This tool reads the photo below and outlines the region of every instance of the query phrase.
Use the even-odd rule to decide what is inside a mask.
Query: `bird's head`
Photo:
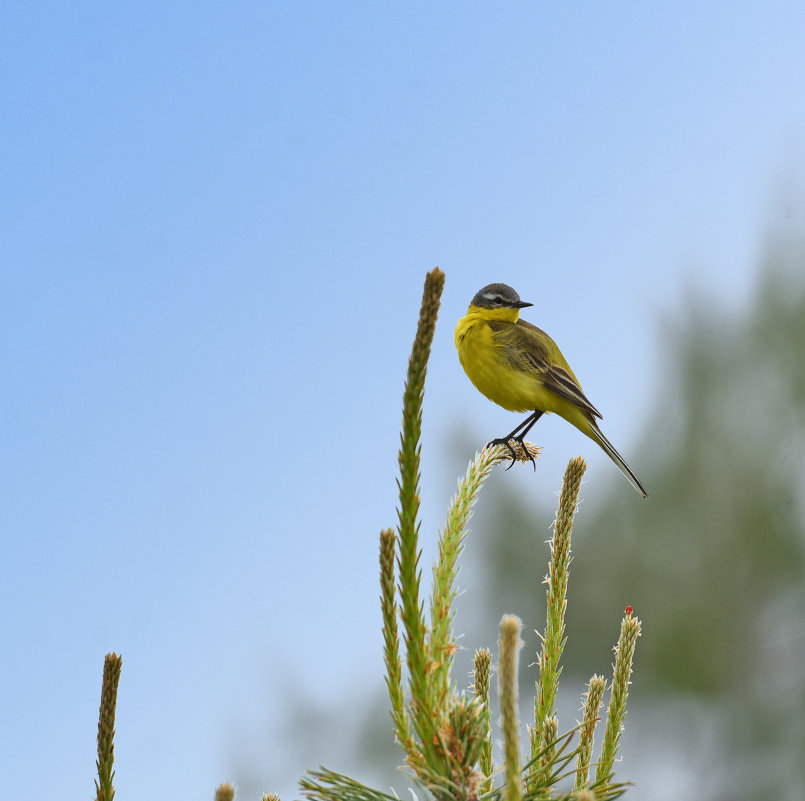
[[[519,309],[534,305],[531,303],[522,301],[518,293],[511,287],[502,283],[492,283],[479,290],[473,298],[469,307],[468,313],[479,313],[488,318],[499,319],[515,322],[519,316]]]

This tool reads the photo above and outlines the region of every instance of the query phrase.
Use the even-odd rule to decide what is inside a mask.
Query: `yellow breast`
[[[537,408],[541,397],[545,391],[536,375],[516,369],[511,358],[506,355],[505,346],[495,339],[492,329],[480,315],[470,312],[457,323],[454,339],[461,364],[467,375],[478,390],[489,399],[507,410],[519,412],[532,411]]]

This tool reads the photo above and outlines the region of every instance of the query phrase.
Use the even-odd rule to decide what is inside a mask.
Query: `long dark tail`
[[[595,420],[589,420],[593,437],[626,477],[632,485],[645,498],[649,496],[643,485],[618,452],[600,430]]]

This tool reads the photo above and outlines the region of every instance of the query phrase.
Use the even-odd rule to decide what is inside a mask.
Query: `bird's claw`
[[[511,438],[500,438],[494,439],[487,444],[487,447],[502,445],[506,445],[511,455],[511,461],[506,469],[508,471],[520,457],[511,444],[513,442],[517,443],[522,449],[526,459],[531,461],[536,472],[536,460],[526,447],[523,437],[513,437]]]

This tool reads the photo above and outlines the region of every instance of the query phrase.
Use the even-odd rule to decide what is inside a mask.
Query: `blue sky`
[[[394,522],[396,453],[402,384],[425,272],[438,264],[448,275],[425,408],[423,531],[433,531],[470,452],[454,450],[457,429],[479,445],[512,429],[516,420],[478,395],[461,372],[452,345],[452,328],[478,287],[503,280],[536,305],[525,316],[554,335],[604,418],[604,431],[628,459],[646,433],[650,410],[664,384],[662,330],[693,285],[727,305],[741,305],[754,285],[756,258],[768,223],[804,213],[787,187],[802,180],[805,110],[804,7],[795,2],[646,4],[446,3],[8,3],[0,13],[2,192],[0,196],[0,368],[4,380],[0,406],[3,654],[1,718],[13,736],[0,753],[7,796],[39,798],[44,785],[71,799],[92,793],[95,726],[104,653],[123,652],[117,747],[119,798],[205,797],[233,772],[228,740],[237,724],[282,708],[290,685],[325,703],[365,680],[380,681],[376,549],[378,529]],[[640,501],[602,454],[562,421],[550,419],[537,428],[546,453],[537,476],[511,476],[529,492],[554,493],[568,457],[581,453],[592,462],[586,489],[617,488],[626,504]],[[289,765],[292,778],[311,765]]]

